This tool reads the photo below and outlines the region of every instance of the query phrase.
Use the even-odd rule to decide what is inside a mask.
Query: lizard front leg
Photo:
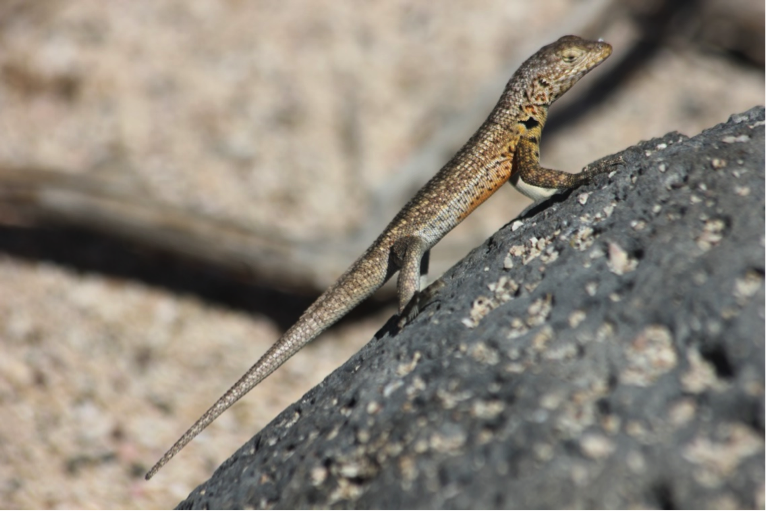
[[[578,174],[570,173],[541,167],[539,163],[539,140],[537,136],[520,137],[517,144],[513,162],[513,173],[508,181],[520,192],[534,200],[545,198],[566,190],[578,187],[591,181],[594,176],[607,172],[620,161],[616,160],[608,160],[592,168],[587,168]]]

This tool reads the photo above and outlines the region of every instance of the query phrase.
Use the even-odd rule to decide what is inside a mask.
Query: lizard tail
[[[371,255],[380,248],[373,246],[361,257],[328,289],[305,311],[296,324],[286,331],[252,367],[188,429],[151,469],[145,477],[148,481],[172,458],[221,414],[273,372],[304,346],[337,321],[382,286],[390,276],[387,268],[388,254]]]

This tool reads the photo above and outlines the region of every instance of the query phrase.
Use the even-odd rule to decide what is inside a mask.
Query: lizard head
[[[542,48],[523,63],[510,80],[499,106],[501,111],[511,111],[519,108],[523,117],[534,120],[541,125],[545,122],[548,107],[575,84],[582,77],[606,59],[612,52],[612,46],[602,41],[591,41],[575,36],[567,35]]]
[[[527,96],[531,103],[540,106],[549,106],[557,99],[572,87],[577,81],[612,54],[612,46],[603,41],[591,41],[575,36],[567,35],[542,48],[525,62],[518,71],[523,74],[525,79]]]

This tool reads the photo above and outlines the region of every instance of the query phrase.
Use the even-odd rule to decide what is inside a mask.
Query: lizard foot
[[[435,293],[446,285],[441,279],[438,279],[425,289],[416,293],[399,315],[399,320],[396,326],[400,329],[412,321],[419,313],[431,300],[434,297]]]
[[[590,177],[609,172],[616,169],[616,167],[623,166],[625,162],[622,156],[609,156],[591,164],[585,166],[582,170],[581,174],[584,176]]]

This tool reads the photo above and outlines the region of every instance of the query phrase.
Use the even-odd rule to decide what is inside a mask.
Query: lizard
[[[428,272],[429,250],[506,182],[536,201],[590,182],[594,176],[609,170],[603,166],[584,169],[577,174],[541,167],[539,161],[539,143],[550,105],[611,54],[612,46],[602,40],[592,41],[569,35],[543,47],[524,62],[509,80],[498,102],[486,120],[469,140],[441,170],[417,192],[369,247],[300,317],[232,387],[209,408],[158,461],[145,476],[147,480],[220,415],[307,344],[369,297],[398,271],[397,288],[399,315],[413,314],[411,307],[421,290],[421,278]]]

